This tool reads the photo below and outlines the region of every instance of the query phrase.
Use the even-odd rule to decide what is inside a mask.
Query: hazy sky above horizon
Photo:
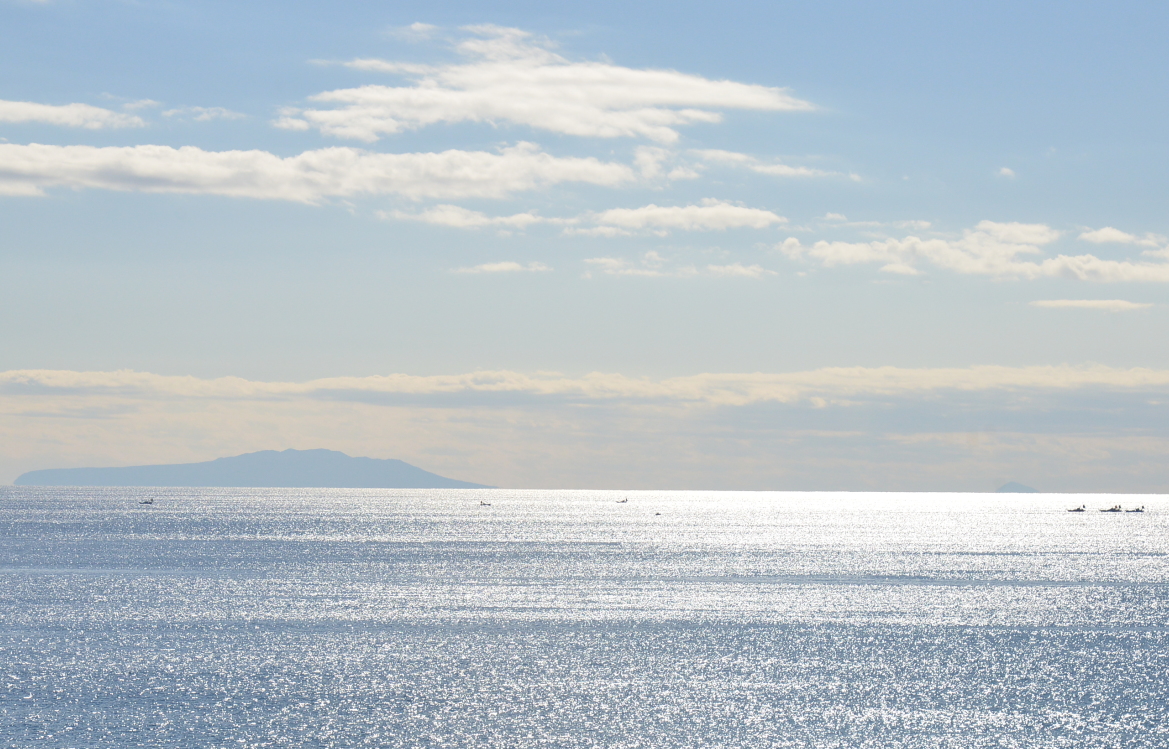
[[[0,482],[35,468],[201,460],[249,450],[322,447],[407,461],[461,479],[505,486],[716,488],[990,489],[1010,479],[1054,490],[1167,491],[1165,403],[1169,403],[1169,221],[1166,217],[1169,7],[1143,2],[922,3],[596,3],[566,7],[532,3],[265,3],[0,0],[0,438]]]

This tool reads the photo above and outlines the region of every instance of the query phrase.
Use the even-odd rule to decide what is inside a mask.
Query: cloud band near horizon
[[[660,379],[631,377],[613,373],[590,373],[576,378],[556,373],[528,374],[510,371],[481,371],[458,375],[419,376],[403,374],[360,377],[334,377],[301,382],[263,382],[234,377],[205,379],[188,376],[171,376],[125,370],[109,372],[86,372],[55,370],[14,370],[0,373],[0,395],[36,394],[91,395],[135,394],[139,395],[236,400],[283,398],[333,398],[340,394],[377,393],[416,396],[505,393],[596,401],[631,401],[680,405],[741,406],[765,402],[847,406],[852,398],[964,391],[1068,391],[1091,388],[1118,390],[1169,390],[1169,371],[1144,368],[1114,368],[1100,365],[1007,367],[987,365],[962,368],[836,367],[789,373],[710,373]]]
[[[598,373],[575,377],[550,373],[482,372],[443,376],[334,377],[302,382],[263,382],[234,377],[207,379],[137,372],[9,371],[0,374],[0,481],[37,468],[189,462],[264,449],[329,447],[356,455],[399,458],[429,470],[468,481],[515,488],[638,488],[924,490],[991,490],[1011,479],[1053,491],[1169,491],[1162,458],[1169,447],[1169,371],[1092,366],[986,367],[940,369],[832,368],[790,373],[725,373],[658,379]]]

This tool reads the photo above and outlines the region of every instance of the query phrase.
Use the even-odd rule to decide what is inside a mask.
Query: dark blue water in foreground
[[[1169,747],[1169,498],[1125,498],[1125,505],[1147,504],[1146,514],[1098,514],[1117,497],[998,495],[530,492],[447,490],[158,490],[4,488],[0,490],[0,747]],[[1086,501],[1092,511],[1074,515],[1064,510]]]

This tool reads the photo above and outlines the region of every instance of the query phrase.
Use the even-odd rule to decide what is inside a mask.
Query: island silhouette
[[[1035,489],[1017,482],[1008,482],[1008,483],[1000,487],[995,491],[998,493],[1040,493]]]
[[[15,480],[15,485],[30,486],[131,486],[320,488],[492,488],[482,485],[443,477],[399,460],[349,456],[341,452],[324,449],[297,450],[290,449],[282,451],[267,450],[196,463],[98,468],[73,468],[36,470],[24,473]]]

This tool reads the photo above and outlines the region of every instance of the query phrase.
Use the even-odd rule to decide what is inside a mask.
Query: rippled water
[[[1124,498],[1126,505],[1147,504],[1144,514],[1102,514],[1116,497],[1016,495],[577,492],[407,490],[0,489],[0,745],[19,747],[1169,747],[1169,497]],[[1086,501],[1092,511],[1074,515],[1064,510]]]

